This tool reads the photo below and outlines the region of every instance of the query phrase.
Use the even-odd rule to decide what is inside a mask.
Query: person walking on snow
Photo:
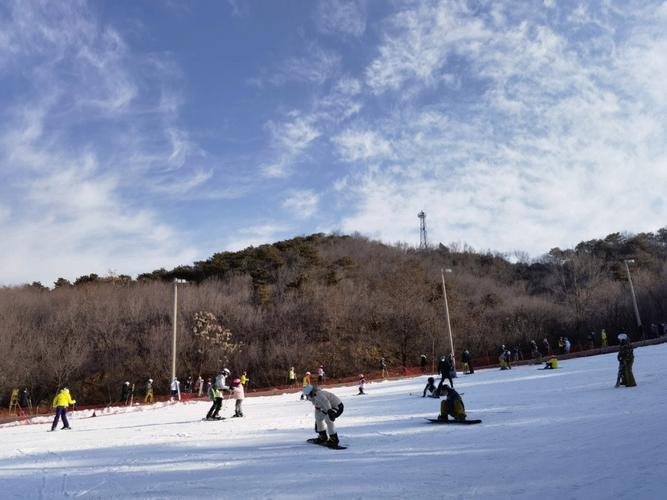
[[[438,373],[441,374],[441,380],[440,384],[444,383],[444,379],[448,379],[451,385],[453,386],[453,383],[451,375],[452,368],[451,363],[449,357],[443,355],[440,359],[438,366]]]
[[[463,351],[461,359],[464,365],[464,373],[467,374],[474,374],[474,369],[471,356],[468,350],[467,349]]]
[[[209,396],[213,402],[213,403],[206,416],[206,420],[219,420],[223,417],[218,416],[222,407],[224,395],[224,390],[229,389],[225,384],[226,376],[230,373],[228,369],[224,368],[223,373],[216,378],[216,382],[209,391]]]
[[[56,414],[52,426],[51,431],[55,431],[60,418],[62,418],[63,425],[62,430],[71,430],[66,414],[68,406],[73,405],[77,402],[72,399],[68,388],[66,387],[57,393],[52,402],[52,407],[56,409]]]
[[[288,383],[290,387],[292,387],[296,386],[296,372],[294,367],[293,366],[289,368],[288,377]]]
[[[637,385],[632,371],[634,360],[633,348],[626,333],[622,333],[617,336],[620,343],[619,352],[617,358],[619,362],[619,366],[616,387],[623,385],[627,387],[633,387]]]
[[[384,357],[381,357],[381,359],[379,363],[379,367],[381,371],[381,376],[384,378],[386,378],[387,374],[387,365],[386,361]]]
[[[320,365],[317,371],[318,377],[318,385],[322,385],[324,384],[325,376],[325,372],[323,366],[324,365]]]
[[[341,400],[334,394],[328,391],[320,390],[317,386],[309,385],[304,388],[303,392],[307,399],[312,403],[315,408],[315,417],[316,423],[315,427],[318,437],[313,441],[319,444],[325,444],[330,447],[339,447],[339,441],[334,422],[343,412],[344,406]]]
[[[441,395],[446,396],[446,399],[440,402],[440,415],[438,416],[438,420],[448,420],[448,416],[452,416],[456,421],[464,421],[466,417],[464,404],[460,395],[452,388],[444,384],[441,389]]]
[[[244,397],[244,388],[240,378],[236,378],[232,381],[231,390],[231,398],[235,400],[235,412],[233,417],[243,417],[242,404]]]
[[[147,403],[153,403],[154,396],[153,395],[153,379],[149,378],[146,384],[145,397],[144,402]]]
[[[303,385],[304,390],[305,388],[305,387],[311,384],[311,372],[307,371],[304,376],[302,381]],[[305,399],[305,395],[302,391],[300,399],[303,400]]]
[[[170,387],[171,393],[171,397],[172,401],[176,399],[180,401],[180,383],[177,378],[174,378],[171,383]]]
[[[422,373],[426,373],[428,361],[427,362],[427,357],[425,354],[421,354],[420,359],[420,368]]]
[[[365,378],[363,374],[360,374],[359,377],[358,388],[359,390],[358,395],[365,395],[364,389],[365,383]]]
[[[126,405],[128,405],[130,401],[131,390],[129,381],[125,381],[122,387],[121,394],[121,402]]]

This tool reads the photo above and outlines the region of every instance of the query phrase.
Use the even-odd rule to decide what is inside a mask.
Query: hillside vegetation
[[[395,367],[416,365],[421,352],[431,357],[449,351],[440,270],[445,267],[452,330],[457,354],[467,347],[474,357],[493,356],[499,344],[519,344],[527,355],[527,342],[547,337],[554,343],[559,336],[568,336],[575,344],[584,343],[589,332],[606,328],[611,335],[622,329],[638,336],[624,260],[634,259],[631,269],[642,321],[646,325],[667,321],[667,228],[657,232],[634,235],[613,234],[601,240],[590,240],[565,251],[557,248],[537,260],[509,260],[501,255],[439,245],[425,250],[379,243],[362,237],[316,234],[234,252],[223,252],[189,266],[143,274],[134,279],[127,276],[82,276],[73,283],[61,278],[52,290],[38,284],[0,289],[0,393],[5,401],[12,387],[29,387],[35,400],[49,397],[59,385],[68,384],[82,401],[117,401],[122,380],[141,384],[152,376],[158,391],[166,391],[171,362],[173,278],[189,280],[189,284],[179,285],[178,376],[209,376],[227,364],[236,374],[247,368],[254,387],[284,383],[289,366],[294,365],[300,374],[323,363],[329,376],[347,376],[376,369],[382,355]]]

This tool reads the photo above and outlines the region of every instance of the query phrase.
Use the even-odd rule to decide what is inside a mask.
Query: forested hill
[[[530,339],[569,337],[576,346],[591,332],[625,330],[638,336],[625,264],[628,259],[643,324],[667,322],[667,228],[657,232],[634,235],[613,234],[601,240],[584,241],[571,250],[554,249],[535,261],[468,249],[440,246],[421,250],[402,245],[390,246],[361,237],[317,234],[233,252],[222,252],[192,265],[142,274],[135,280],[127,276],[82,276],[73,283],[60,278],[51,291],[40,285],[0,289],[0,346],[7,362],[0,365],[1,392],[23,384],[48,393],[64,382],[95,398],[113,400],[121,381],[155,378],[158,390],[166,385],[170,364],[174,277],[190,282],[179,287],[178,376],[213,374],[225,363],[237,372],[246,368],[257,386],[283,382],[291,364],[301,372],[324,363],[330,375],[342,376],[375,369],[382,355],[394,366],[415,365],[421,352],[431,356],[448,351],[441,276],[441,268],[452,270],[445,274],[452,329],[457,353],[467,347],[474,356],[495,355],[498,344],[518,344],[526,351]]]

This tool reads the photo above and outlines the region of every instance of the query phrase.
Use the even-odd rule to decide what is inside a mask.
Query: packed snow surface
[[[420,397],[427,376],[367,384],[367,396],[356,396],[357,387],[332,388],[345,404],[345,412],[337,421],[341,443],[350,447],[340,452],[304,442],[314,435],[313,405],[293,394],[245,399],[244,417],[215,422],[201,421],[210,404],[204,402],[146,407],[90,418],[89,413],[71,414],[72,431],[47,432],[50,423],[0,427],[0,498],[214,498],[237,499],[297,498],[424,499],[442,498],[609,499],[667,499],[667,379],[664,375],[667,344],[635,349],[637,388],[614,388],[618,365],[614,354],[563,361],[559,370],[540,371],[534,366],[517,367],[509,371],[485,370],[455,379],[455,386],[463,395],[469,419],[482,418],[482,424],[467,426],[432,425],[424,419],[437,416],[439,404],[436,399]],[[233,414],[233,402],[225,402],[224,416]]]

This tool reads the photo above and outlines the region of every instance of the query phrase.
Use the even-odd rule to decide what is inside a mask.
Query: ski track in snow
[[[209,403],[166,404],[147,409],[130,408],[105,411],[105,418],[84,418],[85,412],[71,414],[72,431],[46,432],[52,419],[41,417],[42,424],[0,427],[0,498],[34,499],[87,498],[137,499],[142,498],[308,499],[312,498],[381,499],[433,498],[602,499],[663,499],[667,464],[667,433],[664,427],[667,414],[667,380],[663,375],[667,344],[636,349],[635,374],[639,385],[635,388],[613,388],[618,367],[614,354],[563,361],[558,372],[536,371],[535,366],[515,367],[511,371],[483,370],[453,381],[464,397],[469,418],[482,418],[482,424],[473,426],[432,426],[423,419],[437,415],[440,402],[420,396],[428,376],[367,384],[367,396],[356,399],[357,386],[331,389],[345,402],[345,413],[336,421],[344,451],[312,446],[304,441],[314,435],[313,407],[294,394],[249,398],[244,401],[244,418],[213,422],[201,421]],[[226,401],[223,414],[229,418],[234,405]]]

